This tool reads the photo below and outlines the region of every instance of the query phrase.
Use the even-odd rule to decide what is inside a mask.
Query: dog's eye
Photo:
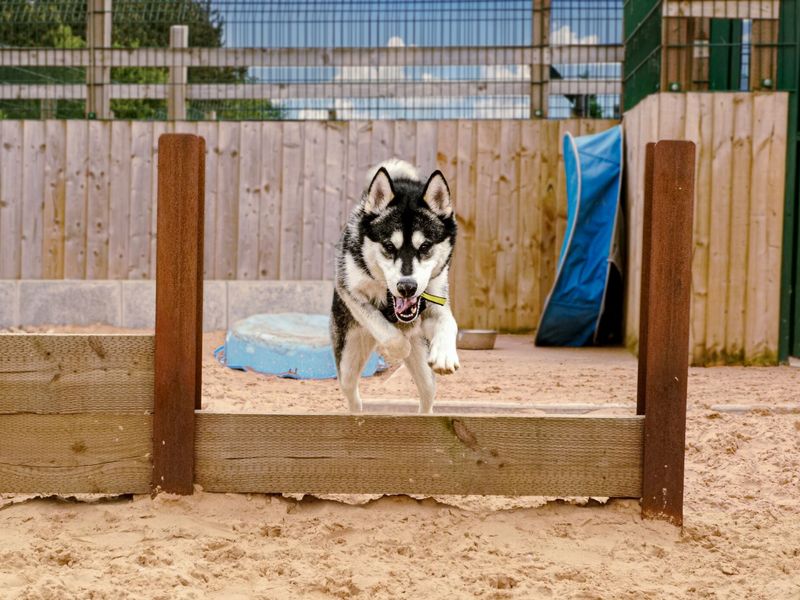
[[[425,242],[419,246],[419,253],[424,255],[429,253],[432,248],[432,244],[429,242]]]
[[[388,258],[392,258],[394,256],[395,252],[395,247],[391,244],[382,244],[382,251],[384,255]]]

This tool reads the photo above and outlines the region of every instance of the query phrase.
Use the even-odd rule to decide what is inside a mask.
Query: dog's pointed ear
[[[449,187],[442,173],[437,170],[430,177],[426,184],[423,196],[424,200],[428,206],[433,212],[442,217],[448,217],[452,215],[453,209]]]
[[[377,214],[384,210],[394,197],[395,195],[391,179],[386,169],[382,166],[376,173],[371,182],[368,189],[364,205],[364,211],[367,213]]]

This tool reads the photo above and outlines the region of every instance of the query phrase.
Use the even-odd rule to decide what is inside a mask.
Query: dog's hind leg
[[[411,374],[420,395],[420,413],[432,413],[436,387],[434,373],[427,361],[428,353],[428,348],[426,340],[421,337],[416,337],[411,342],[411,351],[408,357],[403,361]]]
[[[347,400],[351,412],[359,412],[363,409],[358,387],[361,374],[371,353],[375,346],[375,341],[366,330],[360,327],[353,327],[346,332],[344,344],[337,364],[340,387]]]

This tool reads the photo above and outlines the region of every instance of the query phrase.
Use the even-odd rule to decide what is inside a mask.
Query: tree
[[[210,0],[115,0],[112,18],[112,46],[123,48],[168,47],[171,25],[189,25],[189,46],[220,48],[223,43],[224,21]],[[86,0],[4,0],[0,9],[0,46],[73,48],[86,47]],[[220,105],[216,102],[191,100],[187,111],[189,118],[202,118],[212,109],[216,110],[217,118],[233,120],[248,119],[281,119],[283,111],[268,100],[249,100],[227,101]],[[24,69],[0,67],[0,82],[25,83],[41,82],[58,83],[84,83],[87,77],[84,68],[34,67]],[[162,100],[141,100],[113,99],[110,107],[117,118],[134,119],[166,119],[166,102]],[[228,68],[188,68],[188,83],[246,83],[250,81],[246,67]],[[162,67],[117,67],[111,69],[111,80],[116,83],[167,83],[169,69]],[[39,101],[10,101],[0,107],[12,118],[39,118]],[[60,118],[82,117],[84,103],[80,101],[59,101],[56,115]]]

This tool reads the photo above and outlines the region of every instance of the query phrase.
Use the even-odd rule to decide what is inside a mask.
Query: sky
[[[213,0],[212,4],[225,21],[225,45],[231,47],[301,47],[526,46],[531,43],[531,0],[274,0],[270,2],[250,0]],[[282,102],[294,118],[326,118],[330,109],[336,109],[338,118],[389,118],[407,116],[418,118],[464,117],[523,118],[529,115],[529,100],[527,96],[513,97],[481,97],[382,99],[355,99],[339,98]],[[436,65],[320,68],[285,67],[254,67],[249,72],[257,82],[332,82],[340,94],[346,94],[346,82],[484,80],[492,81],[527,80],[530,74],[527,65],[509,65],[456,67]],[[551,0],[550,45],[575,44],[621,44],[622,0]],[[617,79],[622,71],[619,64],[555,66],[565,78],[583,76]],[[564,97],[551,96],[549,109],[554,116],[568,116],[569,104]],[[599,99],[610,117],[619,99],[613,95],[604,96]]]

